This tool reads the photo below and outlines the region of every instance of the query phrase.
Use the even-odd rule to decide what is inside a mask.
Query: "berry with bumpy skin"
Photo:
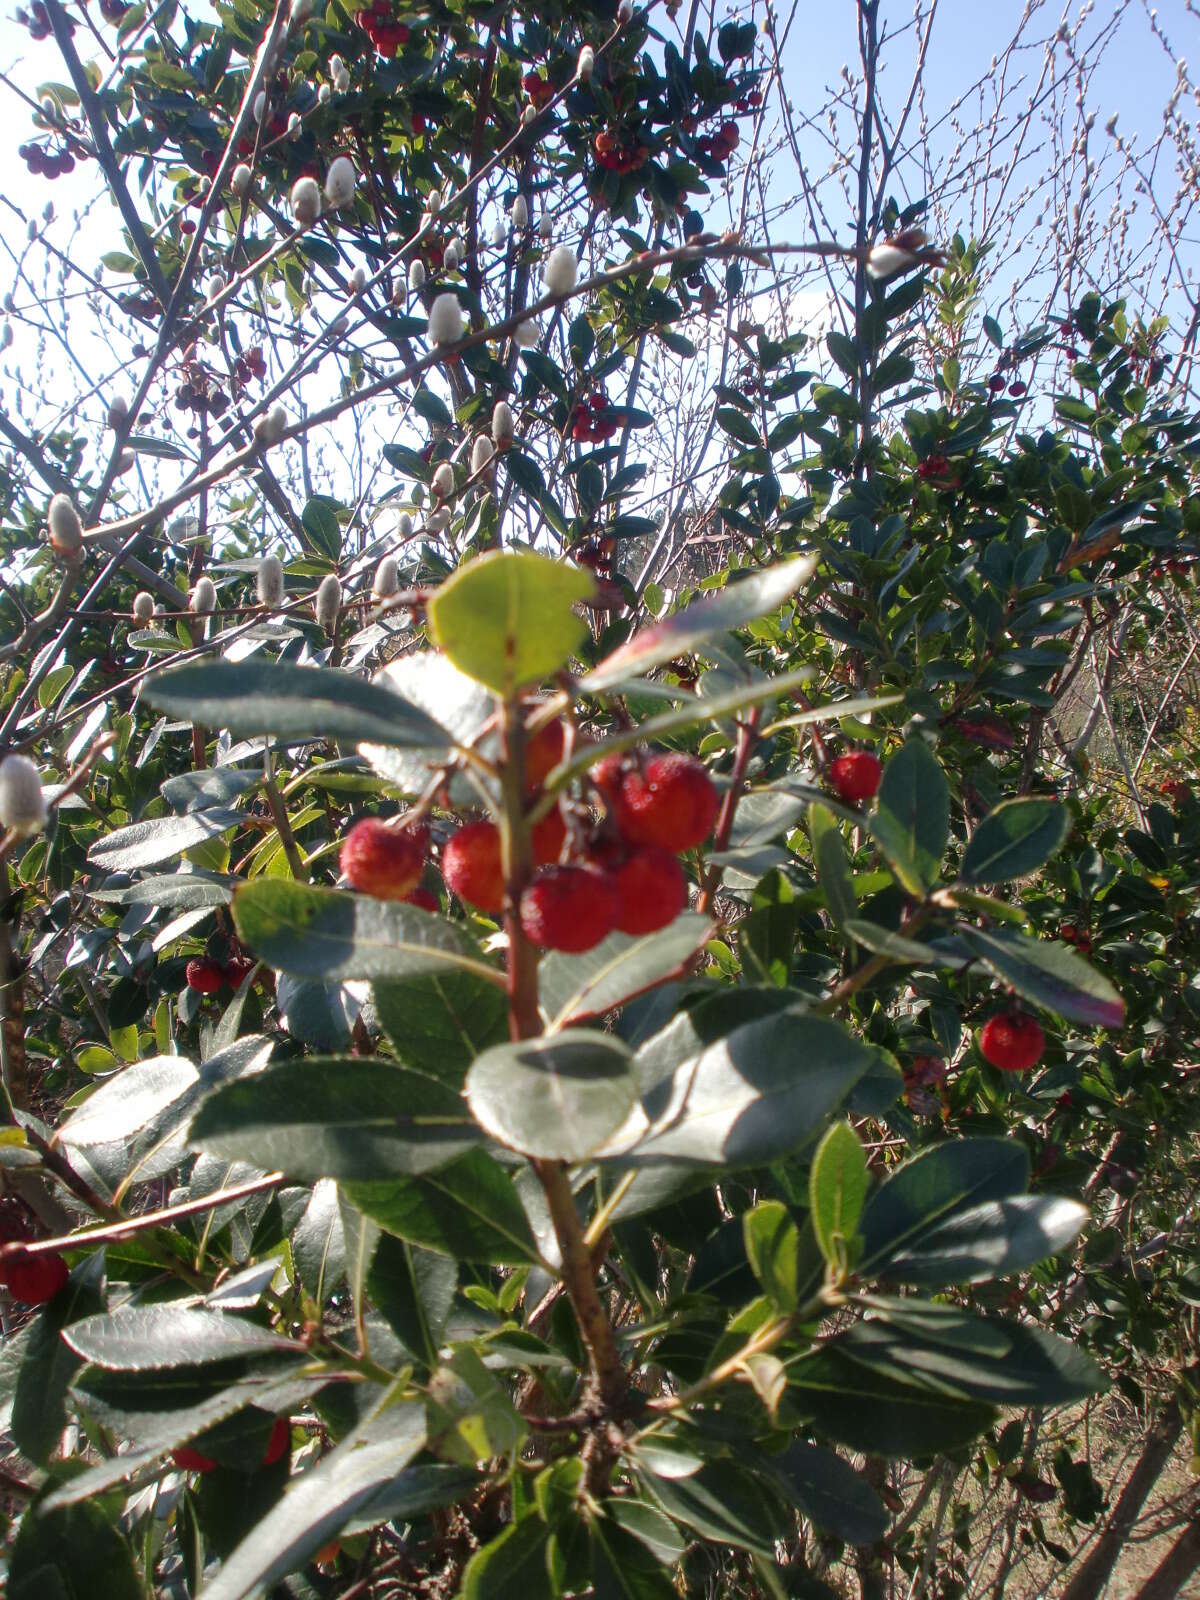
[[[187,1445],[182,1445],[171,1451],[171,1461],[184,1472],[202,1474],[215,1470],[218,1465],[216,1461]]]
[[[829,777],[834,790],[843,801],[849,804],[859,804],[874,797],[879,788],[882,774],[882,767],[878,757],[871,752],[863,750],[854,750],[836,757],[829,765]]]
[[[220,989],[224,980],[224,971],[216,962],[205,958],[196,958],[188,962],[185,971],[186,982],[188,987],[201,994],[214,994]]]
[[[547,815],[534,825],[531,831],[532,858],[536,867],[558,863],[567,835],[567,828],[559,809],[556,805]]]
[[[343,841],[340,857],[341,871],[352,887],[380,899],[405,900],[418,885],[428,852],[429,836],[425,827],[390,828],[377,818],[364,818],[352,826]]]
[[[2,1272],[3,1282],[14,1299],[30,1305],[42,1305],[53,1299],[69,1281],[69,1270],[64,1260],[58,1254],[38,1255],[15,1252],[4,1261]]]
[[[480,910],[495,916],[503,910],[505,897],[505,885],[501,857],[500,834],[495,824],[485,819],[464,825],[446,844],[442,853],[443,876],[450,890],[461,899]]]
[[[427,912],[437,914],[440,910],[440,904],[435,894],[425,886],[419,886],[406,896],[404,903],[412,905]]]
[[[579,953],[592,948],[615,929],[621,910],[621,902],[614,879],[607,872],[586,866],[550,866],[540,870],[522,894],[520,904],[520,922],[525,938],[540,948]]]
[[[235,990],[240,988],[257,964],[253,958],[246,956],[235,956],[224,966],[223,973],[225,982]]]
[[[639,845],[652,845],[676,854],[700,844],[711,833],[720,803],[718,793],[702,763],[684,753],[651,757],[641,770],[634,766],[624,773],[613,795],[613,810],[618,830],[628,842]]]
[[[562,759],[565,741],[565,723],[558,719],[542,728],[528,740],[525,752],[525,780],[527,793],[541,785],[549,773]]]
[[[984,1024],[979,1039],[980,1051],[990,1064],[1003,1071],[1018,1072],[1029,1070],[1041,1059],[1045,1044],[1044,1032],[1036,1019],[1024,1012],[1014,1010],[996,1014]]]
[[[290,1449],[291,1432],[288,1420],[282,1417],[275,1420],[263,1458],[263,1465],[271,1465],[280,1460]]]
[[[651,846],[636,850],[610,869],[616,884],[621,903],[617,927],[619,931],[633,935],[650,934],[668,925],[687,907],[688,897],[686,878],[678,860],[668,851]]]

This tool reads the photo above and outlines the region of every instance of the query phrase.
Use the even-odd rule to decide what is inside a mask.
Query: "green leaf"
[[[555,1600],[556,1591],[551,1584],[546,1558],[550,1530],[538,1516],[528,1516],[520,1522],[509,1524],[500,1535],[473,1555],[464,1571],[459,1600],[512,1600],[519,1593],[523,1600]]]
[[[987,815],[973,834],[964,852],[959,875],[969,885],[1001,883],[1029,875],[1059,850],[1066,838],[1070,823],[1068,812],[1060,803],[1044,798],[1031,797],[1005,801]]]
[[[678,1592],[671,1580],[668,1567],[610,1517],[594,1519],[590,1527],[594,1600],[677,1600]],[[621,1501],[623,1507],[631,1502]]]
[[[881,1260],[907,1247],[948,1218],[987,1201],[1003,1199],[1024,1192],[1029,1180],[1029,1156],[1024,1146],[1013,1139],[964,1139],[931,1147],[904,1163],[873,1195],[862,1212],[860,1230],[864,1250],[857,1267],[864,1276]]]
[[[427,606],[432,637],[458,669],[506,699],[524,685],[537,683],[564,666],[587,636],[586,624],[573,608],[592,594],[595,580],[585,569],[563,564],[529,552],[493,551],[461,566],[438,590]]]
[[[866,1158],[859,1140],[848,1123],[838,1122],[831,1126],[818,1147],[810,1169],[809,1190],[811,1222],[823,1257],[837,1272],[844,1272],[851,1260],[851,1249],[870,1185]]]
[[[461,1088],[468,1066],[480,1052],[508,1037],[506,996],[500,987],[470,971],[450,970],[376,982],[372,987],[378,1019],[400,1060],[456,1089]]]
[[[817,556],[803,556],[730,584],[718,595],[706,597],[639,632],[585,676],[580,687],[586,694],[609,688],[637,676],[724,633],[775,612],[810,577],[817,564]]]
[[[582,955],[551,953],[539,965],[539,1001],[550,1031],[604,1014],[656,984],[685,964],[713,933],[713,921],[694,912],[684,912],[665,928],[647,936],[613,934]]]
[[[925,966],[961,966],[961,955],[947,955],[893,930],[881,927],[859,916],[852,916],[844,923],[844,932],[852,939],[863,945],[870,951],[884,955],[899,963],[915,963]]]
[[[1088,1219],[1087,1208],[1065,1197],[1020,1195],[1010,1199],[989,1201],[956,1214],[924,1234],[909,1249],[889,1250],[872,1264],[879,1275],[893,1281],[931,1287],[991,1280],[1034,1265],[1070,1246]]]
[[[602,1504],[605,1517],[634,1538],[654,1557],[656,1564],[671,1566],[682,1556],[686,1548],[686,1542],[669,1518],[647,1501],[630,1497],[608,1499]]]
[[[309,499],[302,510],[300,519],[306,547],[314,554],[336,563],[340,557],[342,536],[337,511],[339,503],[327,496],[317,495]]]
[[[103,1596],[105,1600],[143,1600],[144,1591],[135,1568],[130,1548],[98,1505],[85,1503],[48,1510],[33,1505],[22,1518],[10,1559],[6,1592],[9,1600],[79,1600],[85,1596]]]
[[[507,1387],[485,1365],[476,1348],[463,1344],[431,1375],[426,1390],[426,1399],[430,1450],[458,1462],[474,1463],[517,1452],[529,1429],[514,1406]]]
[[[63,1338],[84,1359],[100,1367],[124,1371],[143,1371],[204,1364],[244,1356],[259,1356],[270,1353],[302,1354],[289,1340],[231,1314],[195,1307],[167,1303],[121,1307],[112,1313],[84,1318],[64,1329]]]
[[[203,812],[149,819],[115,830],[95,842],[88,853],[88,861],[105,872],[129,871],[143,868],[174,857],[240,824],[242,819],[238,813],[226,810],[211,810]]]
[[[459,1259],[498,1265],[520,1265],[540,1262],[539,1253],[526,1215],[509,1175],[494,1159],[481,1151],[474,1151],[436,1173],[412,1179],[383,1183],[344,1183],[343,1190],[355,1206],[389,1233]]]
[[[159,909],[176,909],[181,910],[228,904],[231,898],[235,879],[196,870],[154,875],[117,888],[100,888],[87,890],[92,898],[105,902],[134,905],[149,905]]]
[[[414,393],[412,399],[412,408],[423,419],[443,428],[450,428],[455,420],[445,402],[423,383]]]
[[[937,883],[949,836],[949,789],[939,764],[922,739],[909,739],[885,766],[875,811],[868,820],[869,828],[880,849],[902,886],[912,895],[923,898]]]
[[[100,1297],[92,1282],[94,1273],[78,1269],[64,1289],[39,1311],[18,1338],[10,1336],[6,1352],[18,1355],[9,1430],[18,1449],[30,1460],[44,1466],[57,1448],[67,1421],[66,1396],[69,1385],[81,1362],[61,1334],[75,1320],[102,1309]]]
[[[589,1156],[622,1125],[637,1099],[638,1086],[629,1049],[612,1035],[584,1029],[571,1029],[563,1033],[495,1046],[477,1058],[467,1074],[465,1094],[472,1113],[484,1131],[512,1148],[537,1158],[576,1161]]]
[[[885,1536],[889,1521],[888,1513],[879,1497],[862,1475],[834,1452],[808,1443],[794,1442],[781,1455],[771,1458],[772,1470],[783,1479],[800,1512],[820,1529],[849,1544],[860,1546],[877,1542]]]
[[[403,1470],[425,1444],[425,1414],[421,1405],[394,1404],[356,1429],[316,1465],[291,1479],[287,1492],[221,1566],[205,1587],[205,1600],[246,1600],[247,1596],[260,1594],[302,1565],[353,1518],[359,1526],[380,1524],[408,1511],[411,1497]]]
[[[336,1185],[330,1180],[323,1179],[315,1185],[304,1213],[291,1238],[292,1257],[298,1279],[305,1290],[319,1306],[323,1306],[346,1275],[346,1241]]]
[[[388,747],[446,747],[454,741],[433,718],[383,686],[332,669],[266,662],[255,657],[237,662],[223,660],[178,667],[146,682],[143,698],[158,709],[208,728],[224,728],[238,736],[274,735],[287,740],[319,740],[368,741]]]
[[[1124,1022],[1124,1003],[1113,985],[1072,948],[1058,941],[1045,941],[1026,936],[1014,930],[990,931],[964,926],[958,930],[966,943],[974,949],[988,968],[1025,998],[1060,1015],[1085,1024],[1118,1029]]]
[[[839,826],[832,812],[823,805],[815,803],[810,807],[809,826],[815,867],[831,918],[838,927],[844,930],[847,920],[857,916],[857,904],[849,862]]]
[[[423,1173],[448,1164],[480,1141],[459,1094],[426,1075],[371,1056],[289,1059],[223,1086],[207,1097],[192,1120],[189,1137],[192,1147],[231,1160],[283,1171],[300,1183],[326,1177],[367,1182]]]
[[[373,1301],[407,1350],[428,1368],[434,1367],[458,1282],[458,1263],[448,1256],[421,1248],[386,1232],[377,1245],[367,1277],[367,1288]]]
[[[784,1313],[793,1313],[798,1303],[799,1231],[788,1209],[781,1202],[769,1200],[760,1202],[745,1213],[742,1220],[745,1249],[752,1269],[774,1307]]]
[[[748,1549],[770,1556],[776,1539],[780,1537],[782,1517],[770,1515],[775,1510],[759,1479],[727,1460],[707,1464],[691,1476],[676,1479],[645,1475],[642,1482],[667,1514],[710,1541]]]
[[[898,1371],[888,1374],[865,1368],[825,1346],[789,1367],[789,1399],[826,1437],[859,1451],[889,1457],[911,1457],[955,1449],[977,1437],[995,1420],[995,1409],[981,1402],[960,1400],[939,1393],[935,1388],[914,1382]]]
[[[405,904],[282,880],[259,879],[237,889],[232,907],[239,937],[271,967],[300,976],[327,980],[404,978],[464,971],[487,983],[503,985],[502,974],[486,965],[467,936],[450,922]]]

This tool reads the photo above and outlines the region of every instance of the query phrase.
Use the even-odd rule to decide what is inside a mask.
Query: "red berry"
[[[429,837],[426,827],[400,829],[389,827],[377,818],[365,818],[354,824],[343,841],[340,857],[341,871],[352,887],[382,899],[405,900],[418,884],[428,851]]]
[[[38,1255],[14,1251],[3,1263],[2,1274],[3,1281],[13,1298],[28,1304],[39,1305],[52,1300],[68,1282],[69,1270],[63,1258],[56,1254]]]
[[[533,826],[531,833],[532,852],[534,865],[540,867],[558,862],[566,839],[567,829],[559,808],[555,806],[546,816]]]
[[[218,1466],[217,1462],[187,1445],[182,1445],[171,1451],[171,1458],[174,1464],[185,1472],[204,1473],[214,1470]]]
[[[723,143],[728,149],[736,148],[740,141],[740,131],[734,121],[723,122],[718,133]]]
[[[197,958],[188,962],[185,971],[186,982],[188,987],[202,994],[211,994],[217,992],[225,981],[223,969],[213,960]]]
[[[541,728],[527,743],[525,755],[525,771],[526,793],[540,786],[553,767],[557,765],[562,758],[565,740],[565,725],[560,719]]]
[[[1003,1071],[1019,1072],[1029,1070],[1041,1059],[1045,1044],[1044,1032],[1036,1019],[1026,1013],[1014,1010],[997,1014],[987,1021],[980,1032],[979,1045],[982,1054],[989,1063]]]
[[[686,877],[676,857],[667,851],[651,846],[634,851],[612,869],[621,904],[617,927],[622,932],[633,935],[652,933],[668,925],[686,908],[688,897]]]
[[[263,1458],[263,1465],[272,1465],[283,1457],[290,1450],[291,1430],[287,1418],[278,1418],[274,1423]]]
[[[621,907],[616,885],[610,874],[592,867],[572,866],[552,866],[540,870],[521,896],[520,919],[523,932],[530,942],[542,948],[578,953],[592,948],[616,927]]]
[[[1011,396],[1019,398],[1026,393],[1026,385],[1022,382],[1018,381],[1011,384],[1008,391]]]
[[[224,980],[235,989],[239,988],[257,964],[251,957],[238,956],[231,959],[223,969]]]
[[[431,913],[436,913],[440,911],[440,904],[436,895],[424,886],[419,886],[406,897],[405,902]]]
[[[835,758],[829,765],[829,776],[833,787],[841,799],[849,804],[858,804],[871,798],[877,793],[881,781],[882,767],[878,757],[869,751],[858,750],[848,752]]]
[[[655,846],[674,853],[699,845],[711,833],[719,806],[719,795],[702,763],[689,755],[669,754],[651,757],[640,771],[635,765],[625,772],[614,796],[615,821],[623,837],[633,844]]]
[[[443,875],[450,890],[461,899],[483,911],[495,915],[504,910],[505,888],[499,832],[494,822],[483,820],[466,824],[447,842],[442,854]]]

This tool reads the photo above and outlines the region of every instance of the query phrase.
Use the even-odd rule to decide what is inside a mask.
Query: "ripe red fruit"
[[[175,1465],[185,1472],[204,1473],[215,1470],[218,1465],[216,1461],[187,1445],[182,1445],[171,1451],[171,1459]]]
[[[533,826],[531,833],[532,852],[534,865],[538,867],[555,863],[559,860],[567,834],[566,824],[559,809],[556,805],[546,816]]]
[[[640,771],[635,765],[623,774],[613,797],[613,810],[619,831],[629,843],[654,846],[675,853],[698,845],[711,833],[720,803],[718,793],[702,763],[690,756],[679,753],[651,757]]]
[[[542,948],[577,953],[590,949],[615,929],[622,905],[615,882],[609,873],[588,866],[550,866],[539,871],[520,898],[520,922],[526,939]]]
[[[290,1450],[291,1430],[287,1418],[278,1418],[274,1423],[263,1458],[263,1465],[272,1465],[283,1457]]]
[[[881,762],[871,751],[856,750],[845,753],[835,758],[829,765],[829,776],[833,787],[841,799],[849,804],[858,804],[873,797],[877,792],[880,785],[882,770]]]
[[[235,989],[239,988],[256,965],[255,961],[251,957],[236,956],[227,963],[223,970],[224,980]]]
[[[437,913],[440,909],[440,904],[436,895],[424,886],[419,886],[406,897],[405,903],[410,904],[431,913]]]
[[[428,851],[429,837],[426,827],[399,829],[388,827],[377,818],[365,818],[354,824],[343,841],[340,857],[341,871],[352,887],[382,899],[405,900],[418,884]]]
[[[186,985],[200,994],[211,994],[218,991],[225,980],[224,970],[215,962],[206,958],[199,958],[188,961],[185,971]]]
[[[63,1258],[57,1254],[37,1255],[15,1252],[4,1260],[1,1279],[14,1299],[33,1305],[43,1304],[54,1298],[68,1282],[69,1270]]]
[[[979,1037],[980,1050],[989,1063],[1003,1071],[1019,1072],[1029,1070],[1041,1059],[1045,1044],[1044,1032],[1036,1019],[1026,1013],[1014,1010],[1000,1013],[992,1017],[984,1024]]]
[[[499,831],[493,822],[483,820],[466,824],[447,842],[442,854],[442,870],[447,886],[460,898],[481,910],[494,915],[504,910],[505,888]]]
[[[617,927],[619,931],[634,935],[648,934],[667,926],[685,909],[688,899],[687,882],[679,861],[666,850],[651,846],[636,850],[610,869],[616,884],[621,904]]]
[[[562,759],[565,741],[565,725],[560,719],[543,727],[527,742],[525,756],[525,771],[526,793],[540,786],[548,774]]]

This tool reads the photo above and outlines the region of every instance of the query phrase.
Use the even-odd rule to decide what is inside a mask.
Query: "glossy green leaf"
[[[959,930],[965,942],[975,950],[987,968],[1026,999],[1080,1023],[1118,1029],[1124,1021],[1124,1002],[1110,981],[1088,963],[1078,952],[1061,942],[1032,938],[1010,929],[995,931],[966,927]]]
[[[124,1371],[143,1371],[229,1360],[236,1357],[281,1353],[300,1354],[294,1344],[269,1330],[231,1314],[168,1302],[160,1304],[122,1306],[112,1313],[84,1318],[65,1329],[62,1337],[82,1358],[98,1366]]]
[[[508,1037],[506,996],[499,986],[471,971],[450,970],[378,981],[372,986],[377,1017],[397,1056],[407,1064],[459,1090],[471,1061],[482,1051]]]
[[[648,1491],[667,1514],[704,1538],[771,1555],[776,1538],[781,1537],[782,1516],[763,1490],[761,1481],[729,1460],[710,1463],[685,1479],[645,1475],[643,1481]]]
[[[332,1180],[322,1179],[315,1185],[304,1213],[291,1238],[292,1257],[298,1279],[305,1290],[316,1303],[322,1307],[346,1275],[346,1240],[336,1184]]]
[[[1089,1218],[1086,1207],[1064,1197],[1019,1195],[1013,1198],[986,1202],[955,1214],[923,1235],[907,1249],[889,1250],[875,1262],[875,1272],[893,1281],[931,1287],[991,1280],[1034,1265],[1071,1245]]]
[[[788,1209],[778,1201],[764,1200],[744,1213],[742,1223],[745,1248],[751,1267],[771,1302],[781,1312],[790,1313],[796,1309],[798,1300],[799,1252],[799,1231]]]
[[[809,1182],[810,1218],[822,1255],[835,1270],[843,1272],[851,1260],[855,1233],[870,1186],[870,1179],[865,1155],[858,1137],[847,1122],[837,1122],[832,1125],[819,1144],[810,1169]]]
[[[833,814],[826,806],[814,803],[810,808],[809,829],[816,869],[830,915],[836,926],[844,929],[848,920],[857,916],[857,904],[849,862],[839,826]]]
[[[635,1537],[611,1517],[594,1519],[590,1527],[594,1600],[677,1600],[678,1592],[671,1580],[670,1571],[658,1557],[641,1546]]]
[[[581,956],[553,952],[542,960],[539,970],[539,1004],[551,1030],[602,1015],[659,982],[683,966],[711,935],[715,926],[708,917],[686,911],[665,928],[647,936],[612,934]]]
[[[1022,1143],[1004,1139],[961,1139],[928,1148],[899,1167],[876,1191],[863,1210],[860,1227],[864,1247],[858,1270],[865,1275],[877,1262],[919,1241],[947,1218],[981,1204],[1023,1193],[1029,1181],[1029,1156]]]
[[[482,1151],[474,1151],[437,1172],[416,1178],[385,1183],[348,1183],[342,1186],[356,1207],[390,1233],[463,1260],[502,1265],[523,1265],[540,1259],[530,1224],[509,1176],[497,1162]]]
[[[220,809],[149,819],[115,830],[95,842],[88,851],[88,859],[96,867],[107,872],[139,870],[179,855],[239,825],[242,819],[237,812]]]
[[[977,827],[965,849],[960,868],[960,877],[966,883],[975,885],[1004,883],[1031,874],[1062,847],[1069,829],[1070,819],[1066,807],[1047,798],[1029,797],[1006,801],[989,813]]]
[[[909,739],[885,766],[875,810],[867,822],[874,839],[902,886],[913,896],[922,897],[937,883],[949,838],[949,789],[941,766],[922,739]]]
[[[371,1299],[408,1351],[428,1368],[434,1366],[458,1282],[458,1263],[448,1256],[418,1247],[392,1234],[384,1233],[376,1248],[367,1277],[367,1286]]]
[[[864,1545],[877,1542],[885,1536],[889,1521],[888,1513],[879,1497],[864,1477],[833,1451],[802,1442],[793,1442],[782,1454],[771,1458],[771,1466],[777,1477],[782,1479],[799,1510],[821,1530],[852,1545]]]
[[[48,1510],[39,1506],[31,1507],[22,1519],[9,1561],[6,1594],[9,1600],[78,1600],[85,1596],[103,1596],[105,1600],[144,1600],[145,1591],[135,1569],[130,1547],[97,1503],[87,1503]]]
[[[547,1546],[551,1531],[539,1517],[532,1516],[511,1524],[498,1536],[472,1556],[463,1575],[460,1593],[461,1600],[511,1600],[518,1594],[525,1600],[555,1600],[556,1590],[552,1587],[547,1564]]]
[[[495,1046],[478,1057],[468,1072],[465,1089],[467,1102],[477,1122],[490,1136],[532,1157],[578,1162],[597,1150],[623,1123],[637,1099],[638,1086],[629,1049],[612,1035],[584,1029],[571,1029],[559,1034]]]
[[[955,1449],[977,1437],[994,1421],[995,1409],[982,1402],[958,1399],[911,1380],[898,1370],[888,1374],[867,1368],[838,1354],[834,1349],[824,1347],[789,1366],[789,1399],[824,1435],[849,1448],[877,1456],[908,1457]]]

